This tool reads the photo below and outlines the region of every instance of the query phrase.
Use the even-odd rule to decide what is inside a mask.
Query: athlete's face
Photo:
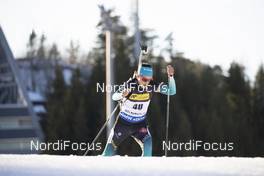
[[[139,75],[137,78],[138,81],[140,85],[147,86],[150,82],[152,79],[152,77],[143,76]]]

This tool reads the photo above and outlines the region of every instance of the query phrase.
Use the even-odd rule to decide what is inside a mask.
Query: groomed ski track
[[[150,157],[146,158],[138,157],[124,157],[116,156],[112,157],[92,156],[68,156],[46,155],[0,155],[0,176],[105,176],[113,176],[117,175],[128,176],[138,176],[147,175],[154,176],[158,175],[187,176],[264,176],[264,158],[247,158],[225,157],[167,157],[169,158],[161,157]]]

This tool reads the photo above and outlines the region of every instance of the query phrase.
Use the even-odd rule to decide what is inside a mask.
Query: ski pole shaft
[[[167,102],[166,117],[166,138],[165,141],[167,146],[168,144],[168,140],[169,126],[169,114],[170,108],[169,110],[170,106],[169,108],[170,100],[170,91],[168,87]],[[167,147],[165,147],[165,155],[167,158],[168,151]],[[168,81],[168,86],[169,84],[169,79]]]
[[[112,117],[118,108],[119,104],[120,103],[118,103],[112,112],[107,118],[107,119],[99,131],[96,136],[93,140],[91,144],[92,145],[94,145],[95,142],[99,137],[105,128]],[[83,156],[86,156],[89,152],[91,150],[87,149],[84,154]]]

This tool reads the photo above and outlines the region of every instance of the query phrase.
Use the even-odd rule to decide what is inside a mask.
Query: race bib
[[[150,94],[148,93],[144,93],[140,94],[133,94],[122,104],[121,108],[120,117],[125,120],[132,123],[136,123],[144,120],[146,117],[147,112],[150,101]]]

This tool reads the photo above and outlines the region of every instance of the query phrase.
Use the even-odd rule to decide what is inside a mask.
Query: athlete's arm
[[[169,83],[168,85],[162,84],[160,86],[159,92],[166,95],[175,95],[176,93],[176,85],[175,80],[173,76],[170,76],[169,79]]]
[[[125,90],[121,92],[116,92],[112,95],[112,99],[115,101],[119,101],[120,100],[128,95],[130,91],[126,89],[127,90]]]
[[[131,77],[129,80],[125,82],[122,86],[118,87],[121,88],[112,95],[112,100],[117,101],[118,101],[127,96],[128,96],[131,90],[130,87],[131,89],[131,83],[133,80]]]
[[[174,72],[174,68],[170,65],[168,65],[167,68],[168,80],[168,85],[160,84],[159,92],[163,94],[170,95],[175,95],[176,93],[176,85],[174,77],[173,78]]]

